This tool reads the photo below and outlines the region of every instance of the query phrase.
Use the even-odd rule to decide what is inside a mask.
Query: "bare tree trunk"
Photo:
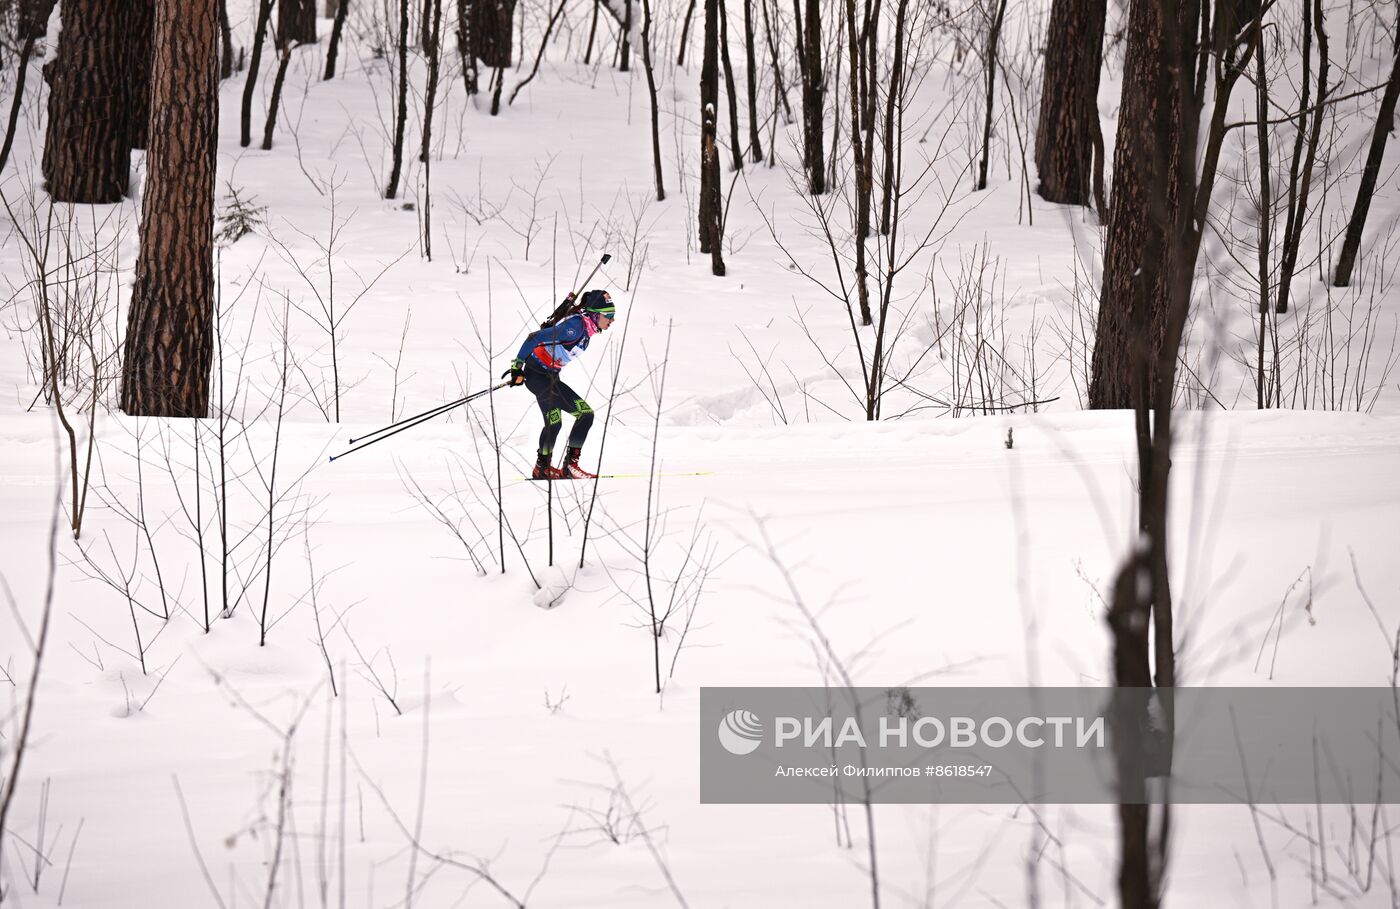
[[[624,19],[621,24],[621,37],[619,51],[620,56],[619,71],[624,72],[630,71],[630,61],[631,53],[630,40],[632,24],[632,0],[623,0],[625,9]]]
[[[404,139],[405,135],[407,112],[407,45],[409,22],[409,11],[408,0],[400,0],[400,16],[397,53],[398,57],[398,75],[396,120],[391,171],[385,191],[385,199],[396,199],[398,191],[398,186],[402,171]]]
[[[130,47],[128,53],[129,68],[128,85],[130,109],[129,122],[129,142],[132,149],[145,149],[148,141],[151,63],[153,52],[152,43],[154,32],[154,0],[127,0],[130,4],[129,35]]]
[[[268,26],[275,0],[261,0],[259,7],[248,71],[243,92],[240,116],[240,147],[247,147],[251,142],[251,112],[253,96],[257,82],[262,54]]]
[[[730,124],[731,150],[734,171],[740,171],[743,167],[743,154],[738,114],[737,89],[734,80],[729,45],[727,6],[725,0],[720,0],[719,8],[720,14],[720,49],[724,72]]]
[[[1349,286],[1369,209],[1377,183],[1389,133],[1394,129],[1397,101],[1400,97],[1400,41],[1396,41],[1392,69],[1382,99],[1366,161],[1341,250],[1334,268],[1332,285],[1342,287]]]
[[[687,45],[689,31],[696,6],[696,0],[689,0],[682,27],[680,39],[678,43],[677,62],[677,67],[683,67]]]
[[[908,0],[899,0],[896,17],[896,26],[894,40],[894,54],[887,95],[886,115],[884,129],[884,163],[882,177],[881,235],[889,235],[891,228],[891,216],[892,196],[895,184],[896,155],[899,138],[895,133],[895,119],[904,89],[902,83],[904,63],[904,46]]]
[[[458,21],[456,30],[459,55],[461,59],[466,95],[471,96],[478,94],[478,80],[477,59],[475,55],[472,25],[476,15],[473,6],[476,0],[458,0]]]
[[[429,67],[424,106],[424,123],[420,159],[424,167],[422,215],[424,255],[429,262],[432,258],[431,239],[431,127],[440,73],[442,0],[432,0],[431,23],[428,45]],[[544,41],[548,40],[547,32]]]
[[[514,15],[516,4],[515,0],[471,0],[471,13],[472,49],[478,59],[485,65],[495,68],[508,67],[512,65]]]
[[[994,108],[995,82],[999,51],[1000,34],[1004,21],[1007,0],[990,0],[996,4],[989,23],[986,44],[984,52],[985,76],[984,123],[981,154],[976,187],[978,191],[986,189]]]
[[[1264,37],[1262,32],[1256,38],[1260,50],[1256,55],[1257,136],[1259,169],[1258,236],[1258,324],[1256,376],[1257,408],[1262,409],[1267,406],[1265,357],[1270,315],[1269,273],[1272,206],[1268,113],[1269,107]]]
[[[67,0],[48,102],[48,122],[41,169],[50,195],[56,202],[113,203],[124,198],[129,178],[131,123],[130,61],[132,8],[129,0]]]
[[[52,12],[57,5],[57,0],[19,0],[19,15],[17,23],[17,39],[21,42],[35,42],[44,39]]]
[[[803,87],[804,145],[804,163],[807,169],[809,190],[814,196],[826,192],[823,138],[823,108],[821,20],[820,0],[807,0],[807,13],[801,41],[801,59]],[[801,0],[794,0],[795,8]]]
[[[1328,41],[1320,0],[1305,3],[1304,29],[1303,90],[1300,102],[1297,136],[1290,172],[1289,199],[1281,256],[1276,313],[1288,312],[1291,286],[1301,245],[1302,233],[1307,220],[1308,202],[1327,100],[1330,62]],[[1315,104],[1303,154],[1305,116],[1309,108],[1308,87],[1312,31],[1315,27],[1319,56]],[[1300,171],[1299,156],[1304,159]]]
[[[792,114],[788,101],[782,75],[782,71],[777,48],[777,41],[773,34],[768,8],[768,0],[761,0],[764,19],[765,38],[770,54],[770,60],[775,82],[775,94],[780,100],[787,122],[791,122]]]
[[[317,42],[315,0],[278,0],[278,19],[276,41],[279,50],[301,44],[313,44]]]
[[[334,78],[339,48],[350,0],[341,0],[337,5],[327,52],[325,69],[323,79],[328,80]]]
[[[712,275],[722,276],[726,273],[722,256],[723,234],[723,219],[720,169],[717,142],[719,42],[720,17],[719,0],[705,0],[704,47],[700,84],[701,104],[701,184],[699,204],[700,212],[699,238],[702,252],[710,253],[712,261]]]
[[[601,0],[593,0],[589,31],[584,59],[585,66],[590,65],[596,37],[597,27],[600,12]]]
[[[848,80],[848,90],[850,101],[851,133],[850,140],[856,181],[855,275],[862,326],[873,323],[869,296],[865,238],[869,232],[870,160],[867,149],[863,147],[861,123],[863,90],[861,76],[863,69],[860,58],[860,43],[857,36],[855,0],[846,0],[845,6],[849,61],[851,71]]]
[[[221,45],[220,62],[220,81],[230,78],[234,71],[234,55],[231,30],[227,9],[227,0],[219,0],[218,7],[219,24]]]
[[[291,45],[286,45],[280,48],[279,64],[274,78],[274,82],[269,102],[269,110],[265,125],[264,134],[261,146],[262,150],[271,150],[273,146],[273,137],[275,130],[278,111],[285,80],[293,49]]]
[[[442,0],[431,0],[430,22],[428,48],[428,78],[425,93],[423,132],[419,160],[425,164],[429,162],[430,157],[432,117],[435,107],[440,71],[440,54],[441,8]],[[549,40],[547,31],[545,41]]]
[[[16,76],[4,141],[0,146],[0,173],[4,169],[11,151],[20,112],[22,108],[30,58],[37,39],[31,36],[26,37],[19,53],[16,66]]]
[[[1039,174],[1038,193],[1049,202],[1088,205],[1092,197],[1096,138],[1100,129],[1097,103],[1106,12],[1106,0],[1054,0],[1046,47],[1040,112],[1034,156]]]
[[[644,68],[647,80],[651,119],[651,135],[653,155],[654,172],[657,200],[662,202],[665,198],[661,151],[659,135],[659,107],[651,48],[652,44],[652,16],[650,0],[642,0],[643,9],[642,48]]]
[[[743,0],[745,35],[746,81],[749,125],[749,141],[753,161],[757,163],[763,161],[763,154],[759,126],[757,103],[757,72],[755,42],[755,33],[752,14],[752,0]]]
[[[205,417],[208,411],[214,304],[213,255],[214,187],[217,138],[218,37],[216,0],[158,0],[152,72],[152,122],[136,275],[129,315],[122,375],[121,408],[130,415]]]

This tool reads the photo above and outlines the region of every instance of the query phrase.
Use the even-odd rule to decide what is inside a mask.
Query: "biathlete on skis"
[[[544,419],[532,478],[538,480],[596,478],[578,464],[582,448],[594,419],[593,409],[581,396],[560,379],[560,370],[587,348],[591,336],[609,328],[616,319],[616,309],[610,296],[605,290],[588,290],[570,315],[527,335],[504,378],[508,376],[512,386],[524,385],[535,397]],[[572,416],[573,422],[567,441],[567,452],[561,467],[553,467],[553,453],[565,412]]]

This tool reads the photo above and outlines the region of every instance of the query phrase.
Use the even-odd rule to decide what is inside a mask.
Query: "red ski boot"
[[[552,465],[550,454],[541,453],[537,457],[537,461],[531,476],[531,480],[555,480],[568,478],[563,470]]]
[[[587,471],[579,465],[581,449],[576,447],[570,447],[567,451],[567,455],[561,471],[564,478],[571,479],[596,479],[597,475]]]

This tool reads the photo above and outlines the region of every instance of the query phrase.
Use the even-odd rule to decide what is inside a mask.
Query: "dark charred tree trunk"
[[[732,164],[735,171],[743,170],[743,154],[738,112],[737,89],[735,84],[729,46],[727,7],[725,0],[720,0],[720,49],[724,72],[730,125]]]
[[[726,273],[722,256],[723,226],[721,179],[717,138],[720,9],[718,0],[705,0],[703,54],[700,84],[701,106],[701,183],[699,205],[699,237],[702,253],[710,253],[712,261],[712,275],[722,276]]]
[[[240,116],[240,147],[247,147],[251,142],[251,118],[252,102],[259,72],[262,54],[269,22],[275,0],[261,0],[259,7],[248,71],[243,92]]]
[[[1392,69],[1382,99],[1367,157],[1341,250],[1334,268],[1332,285],[1342,287],[1349,286],[1368,214],[1379,176],[1389,133],[1394,129],[1397,102],[1400,98],[1400,41],[1396,41]]]
[[[651,134],[656,192],[658,202],[665,198],[661,151],[659,136],[659,105],[651,50],[652,42],[652,16],[650,0],[642,0],[643,14],[642,39],[642,49],[644,69],[647,80],[651,119]]]
[[[340,43],[350,0],[340,0],[337,5],[327,52],[324,80],[334,79]]]
[[[131,415],[207,417],[210,388],[214,294],[213,251],[214,193],[217,137],[218,36],[216,0],[157,0],[152,74],[151,133],[135,281],[126,334],[121,393],[121,408]]]
[[[278,17],[276,41],[278,48],[282,49],[301,44],[312,44],[316,42],[316,13],[315,0],[278,0]]]
[[[471,0],[471,33],[473,54],[486,66],[497,69],[512,66],[514,12],[516,4],[515,0]]]
[[[696,5],[696,0],[689,0],[682,28],[677,56],[677,66],[680,67],[684,66],[685,55],[688,41],[688,35]]]
[[[1094,184],[1096,135],[1101,131],[1097,101],[1102,59],[1102,49],[1106,12],[1106,0],[1054,0],[1047,38],[1035,157],[1039,178],[1038,193],[1049,202],[1089,205]]]
[[[407,62],[409,19],[409,7],[408,0],[400,0],[400,17],[397,48],[398,64],[396,120],[391,171],[385,191],[385,199],[393,199],[397,197],[399,182],[402,172],[403,152],[407,114]]]
[[[64,21],[52,76],[48,104],[48,123],[41,169],[50,195],[56,201],[86,203],[115,203],[124,197],[129,179],[131,124],[131,0],[68,0],[64,8]]]
[[[218,8],[221,49],[220,58],[220,81],[230,78],[234,71],[234,61],[235,61],[230,23],[227,11],[227,0],[219,0]]]
[[[148,138],[151,60],[153,48],[155,0],[130,0],[129,22],[130,48],[128,55],[130,104],[129,131],[129,141],[132,149],[146,149]]]
[[[808,173],[808,186],[811,194],[816,195],[826,192],[823,138],[823,116],[824,108],[822,76],[821,0],[807,0],[807,13],[804,24],[799,20],[799,26],[802,30],[800,61],[803,83],[804,163]],[[799,1],[794,0],[795,10]]]

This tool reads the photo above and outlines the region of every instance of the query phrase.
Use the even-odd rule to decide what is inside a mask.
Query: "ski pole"
[[[356,438],[351,438],[347,440],[352,444],[359,442],[418,419],[439,414],[467,402],[476,395],[469,395],[454,401],[439,405],[416,415],[405,418],[370,432],[364,436]]]
[[[360,440],[369,439],[362,444],[356,445],[337,455],[330,456],[328,461],[334,461],[356,451],[361,450],[429,420],[455,407],[510,385],[507,381],[465,397],[382,428],[369,436],[360,437]]]
[[[541,328],[549,327],[563,317],[576,301],[578,295],[588,284],[601,267],[609,262],[611,258],[611,254],[603,253],[601,260],[583,280],[578,290],[571,291],[556,308],[547,320],[541,323]]]

